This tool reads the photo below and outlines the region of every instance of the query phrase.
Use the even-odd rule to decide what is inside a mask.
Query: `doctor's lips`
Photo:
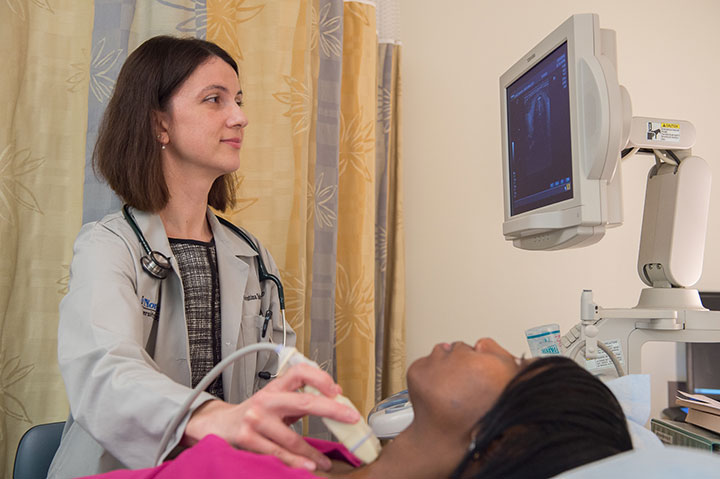
[[[232,137],[234,138],[228,138],[220,140],[223,143],[225,143],[237,149],[241,148],[242,140],[243,139],[236,137]]]

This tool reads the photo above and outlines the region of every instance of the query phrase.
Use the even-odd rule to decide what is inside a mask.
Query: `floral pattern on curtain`
[[[404,238],[402,227],[402,168],[399,129],[400,121],[399,44],[383,35],[381,17],[395,1],[285,0],[97,0],[92,3],[67,0],[0,0],[0,37],[4,59],[19,68],[5,68],[0,75],[3,123],[10,126],[0,133],[0,405],[0,467],[10,474],[16,443],[29,425],[66,418],[67,404],[56,361],[57,304],[66,292],[73,240],[83,222],[96,220],[120,207],[119,199],[93,174],[90,160],[99,122],[126,55],[146,39],[157,34],[190,35],[219,43],[238,61],[249,123],[243,148],[236,208],[222,214],[257,235],[277,260],[285,288],[288,320],[298,333],[298,348],[329,371],[364,415],[381,398],[405,387]],[[306,432],[317,437],[327,435],[320,421],[310,421]]]
[[[103,67],[93,62],[91,44],[93,20],[93,6],[70,0],[2,0],[0,4],[0,145],[0,476],[11,477],[16,446],[23,433],[34,424],[66,419],[68,407],[57,364],[57,319],[58,303],[66,292],[73,242],[81,223],[83,168],[88,90],[91,78]]]

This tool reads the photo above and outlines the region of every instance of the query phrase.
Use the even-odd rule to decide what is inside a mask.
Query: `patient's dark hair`
[[[632,444],[624,414],[614,395],[603,383],[573,361],[563,357],[548,357],[533,361],[509,383],[495,404],[476,426],[475,454],[468,454],[469,462],[466,473],[456,477],[495,478],[511,479],[548,478],[570,469],[631,449]]]

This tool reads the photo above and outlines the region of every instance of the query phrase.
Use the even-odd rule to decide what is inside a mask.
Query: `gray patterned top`
[[[221,359],[221,338],[220,293],[216,250],[214,239],[209,242],[169,238],[172,251],[178,261],[184,292],[185,311],[190,349],[190,359],[192,378],[192,386],[195,387],[201,380]],[[221,399],[224,398],[222,377],[220,376],[207,388],[207,392]]]

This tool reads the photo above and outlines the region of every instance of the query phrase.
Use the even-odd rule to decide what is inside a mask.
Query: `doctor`
[[[325,372],[301,364],[278,380],[268,381],[276,366],[276,358],[268,352],[246,357],[230,367],[195,402],[165,451],[158,451],[161,436],[191,390],[218,361],[242,346],[263,341],[294,345],[296,334],[282,323],[277,286],[271,281],[260,281],[258,267],[261,259],[269,273],[278,274],[270,254],[252,237],[247,241],[217,219],[207,206],[222,210],[232,206],[234,194],[233,172],[239,168],[239,151],[248,121],[243,111],[237,64],[217,45],[202,40],[155,36],[130,54],[120,73],[103,119],[93,155],[94,167],[129,207],[125,210],[83,227],[75,243],[69,292],[61,303],[58,345],[59,362],[71,409],[49,477],[74,477],[123,468],[150,467],[158,455],[165,458],[213,433],[239,448],[276,456],[292,467],[328,469],[331,462],[287,426],[308,413],[351,423],[361,419],[356,412],[331,400],[341,390]],[[324,395],[313,396],[295,392],[303,384],[315,385]]]

